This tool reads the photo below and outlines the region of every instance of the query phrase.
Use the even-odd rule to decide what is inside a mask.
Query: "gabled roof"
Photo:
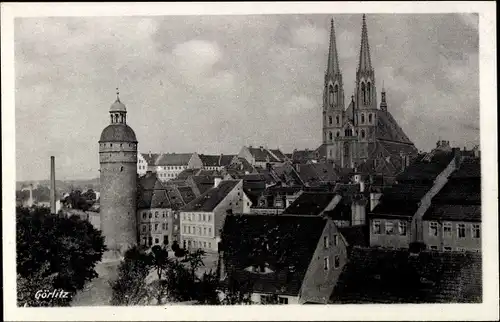
[[[257,148],[252,147],[248,147],[248,150],[250,153],[254,158],[256,162],[281,162],[285,161],[284,154],[280,151],[278,149],[274,150],[269,150],[266,148],[261,147]]]
[[[391,187],[384,189],[382,193],[383,193],[378,205],[371,211],[371,217],[382,218],[382,217],[393,216],[412,217],[419,207],[420,201],[431,188],[431,184],[426,185],[408,184],[398,184]]]
[[[341,179],[342,175],[337,169],[335,169],[333,163],[323,162],[318,162],[320,163],[302,164],[300,165],[297,171],[300,177],[303,182],[309,185],[317,185],[328,182],[333,183]]]
[[[239,182],[240,181],[234,180],[225,180],[221,181],[217,187],[213,187],[209,189],[198,197],[186,205],[181,211],[192,211],[209,212],[213,211],[216,206],[227,196],[230,191],[232,191]]]
[[[188,165],[189,162],[193,154],[194,153],[167,153],[165,154],[161,154],[161,156],[156,160],[155,165],[160,166],[177,166]]]
[[[201,194],[202,194],[214,186],[216,176],[201,176],[198,175],[190,177],[190,179],[196,186]]]
[[[269,151],[281,161],[285,161],[287,158],[285,154],[281,151],[278,149],[269,149]]]
[[[354,247],[349,255],[348,262],[344,267],[330,299],[331,303],[347,304],[374,303],[476,303],[482,301],[482,266],[480,253],[442,252],[422,252],[416,257],[409,256],[408,250],[388,250],[373,248],[366,248]]]
[[[291,205],[284,210],[283,214],[296,215],[316,216],[320,215],[333,199],[336,194],[329,192],[303,192]]]
[[[237,155],[221,155],[219,161],[219,165],[222,166],[226,167],[229,166],[235,157]]]
[[[177,187],[180,193],[184,203],[187,204],[196,199],[196,196],[192,188],[188,186],[183,186],[185,187]]]
[[[306,149],[307,150],[294,150],[290,158],[294,163],[305,163],[308,161],[317,159],[316,158],[316,154],[314,150],[310,150]]]
[[[184,180],[190,177],[191,176],[197,175],[197,173],[201,170],[199,169],[186,169],[179,173],[176,179],[179,180]]]
[[[141,153],[142,157],[146,160],[146,162],[150,165],[156,164],[155,163],[157,159],[161,154],[155,153]]]
[[[228,278],[225,280],[248,281],[254,292],[261,293],[284,294],[297,296],[303,283],[304,278],[327,221],[320,217],[282,216],[246,215],[227,215],[222,233],[220,246],[224,253],[223,257]],[[266,266],[268,274],[264,274],[252,272],[247,268]]]

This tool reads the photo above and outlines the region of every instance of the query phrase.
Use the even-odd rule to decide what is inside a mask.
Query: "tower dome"
[[[125,124],[109,124],[102,132],[100,138],[100,142],[129,142],[133,143],[137,142],[136,136],[132,128]]]
[[[117,97],[116,101],[112,104],[110,108],[110,112],[126,112],[126,106],[122,103],[118,97]]]

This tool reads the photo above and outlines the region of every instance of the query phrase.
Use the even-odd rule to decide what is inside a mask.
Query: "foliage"
[[[251,297],[252,290],[252,286],[250,281],[239,281],[233,278],[229,275],[226,282],[226,286],[224,289],[224,297],[221,302],[222,305],[252,304]]]
[[[205,257],[206,253],[203,249],[198,249],[193,252],[189,253],[187,253],[182,261],[189,264],[193,280],[194,278],[195,280],[195,273],[198,268],[204,266],[203,259]]]
[[[149,262],[149,257],[140,249],[137,247],[132,247],[125,254],[124,259],[118,268],[118,279],[112,282],[111,281],[112,295],[111,305],[137,305],[144,304],[143,302],[147,295],[146,278],[150,270]]]
[[[67,198],[66,202],[70,204],[72,209],[77,209],[81,210],[86,211],[95,203],[96,199],[96,193],[91,189],[90,189],[83,193],[79,190],[72,190],[68,197]]]
[[[18,304],[32,306],[49,306],[69,304],[73,295],[84,287],[85,283],[98,276],[94,267],[101,259],[106,247],[101,232],[95,229],[90,223],[75,216],[68,218],[50,214],[50,210],[46,208],[27,209],[18,207],[16,211],[16,232],[17,271],[19,284],[18,295]],[[70,296],[63,301],[47,300],[41,300],[37,301],[33,298],[36,292],[45,287],[49,290],[61,289],[68,292]]]
[[[218,280],[217,274],[211,271],[209,273],[205,272],[202,276],[197,285],[197,289],[196,298],[199,304],[211,305],[215,305],[220,304],[219,298],[217,290],[219,285]]]

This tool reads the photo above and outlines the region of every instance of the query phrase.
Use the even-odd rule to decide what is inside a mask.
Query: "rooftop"
[[[187,166],[193,154],[194,153],[167,153],[165,154],[161,154],[161,156],[156,160],[155,165],[160,166]]]
[[[285,294],[297,296],[299,292],[308,267],[325,226],[326,220],[320,217],[283,216],[241,215],[227,215],[222,234],[221,248],[224,252],[224,260],[227,273],[231,280],[242,282],[248,280],[254,292],[264,293]]]
[[[304,192],[288,207],[287,207],[283,213],[285,215],[300,215],[315,216],[320,215],[333,199],[336,194],[329,192]]]
[[[216,206],[227,196],[230,191],[234,189],[239,182],[238,180],[224,180],[219,183],[217,187],[213,187],[209,189],[203,193],[198,197],[186,205],[181,211],[192,211],[209,212],[213,211]]]

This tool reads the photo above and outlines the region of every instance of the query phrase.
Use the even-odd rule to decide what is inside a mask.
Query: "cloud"
[[[329,36],[327,30],[309,25],[304,25],[297,28],[293,29],[292,34],[292,40],[294,44],[308,48],[313,50],[319,46],[324,45],[328,43]]]

